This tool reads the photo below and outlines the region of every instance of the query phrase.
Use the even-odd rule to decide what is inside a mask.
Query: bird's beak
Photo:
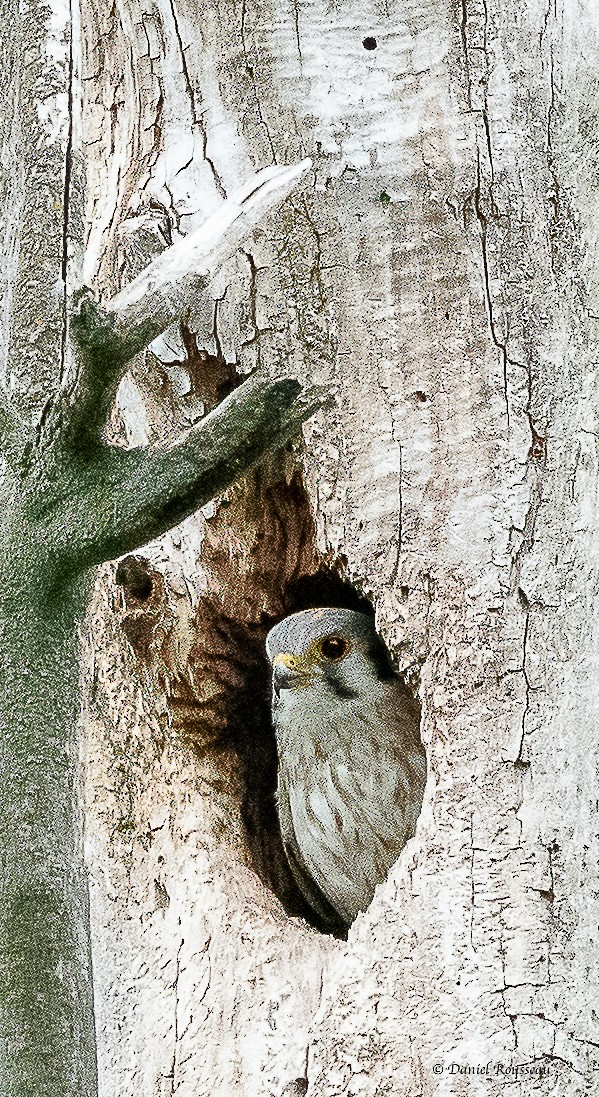
[[[297,688],[306,683],[306,675],[300,659],[296,656],[285,653],[278,653],[273,660],[273,691],[278,698],[282,689],[290,689]]]

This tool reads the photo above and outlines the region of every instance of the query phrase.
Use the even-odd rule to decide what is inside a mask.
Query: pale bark
[[[72,283],[67,251],[81,242],[72,222],[78,203],[72,201],[76,81],[74,58],[77,41],[67,10],[33,6],[1,13],[0,34],[10,91],[2,124],[2,220],[5,263],[2,293],[4,380],[0,398],[0,802],[0,1091],[3,1097],[96,1097],[97,1087],[88,888],[83,855],[78,788],[78,626],[84,614],[91,586],[91,566],[139,547],[180,522],[297,435],[305,418],[321,405],[324,394],[290,376],[248,378],[165,452],[125,452],[103,438],[115,388],[129,361],[205,292],[206,282],[267,212],[280,203],[308,167],[270,168],[252,178],[182,245],[169,248],[122,293],[102,307],[79,291],[77,315],[72,316]],[[9,168],[11,155],[21,188],[14,188]]]
[[[150,598],[115,586],[115,568],[105,570],[92,608],[94,693],[88,723],[88,829],[102,1094],[255,1095],[331,1095],[500,1094],[506,1082],[499,1066],[533,1065],[509,1090],[521,1095],[593,1093],[598,1036],[596,1009],[597,552],[596,185],[596,66],[599,19],[590,4],[548,5],[526,0],[357,4],[157,3],[149,13],[131,1],[111,7],[90,3],[83,12],[89,234],[86,278],[110,298],[171,233],[189,232],[254,167],[313,156],[314,180],[245,249],[187,324],[215,366],[287,368],[338,383],[338,404],[308,427],[302,464],[318,535],[312,547],[300,496],[280,510],[284,489],[274,470],[259,484],[251,479],[145,551],[152,583]],[[430,777],[418,834],[344,944],[290,919],[254,867],[294,910],[273,842],[263,856],[242,822],[248,741],[268,756],[265,726],[251,723],[232,745],[222,740],[232,695],[256,691],[261,612],[273,619],[290,609],[289,582],[333,559],[375,603],[380,627],[402,667],[419,664]],[[128,441],[171,439],[202,398],[198,362],[171,332],[154,349],[161,358],[136,366],[118,397]],[[279,522],[270,556],[260,556],[259,543]],[[243,634],[254,644],[245,681]],[[489,1064],[489,1076],[455,1071]]]

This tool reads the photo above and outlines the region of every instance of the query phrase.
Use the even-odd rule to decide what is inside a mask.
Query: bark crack
[[[170,1081],[171,1097],[178,1087],[177,1077],[177,1073],[179,1062],[178,1056],[179,1032],[179,980],[181,972],[181,965],[180,961],[182,949],[184,945],[184,938],[181,938],[177,949],[175,961],[175,976],[172,985],[175,997],[174,1006],[173,1033],[173,1050],[170,1069],[169,1073],[164,1076],[166,1081]],[[181,925],[181,919],[178,920],[179,928]]]
[[[191,80],[185,52],[186,47],[184,46],[178,21],[175,0],[169,0],[173,23],[181,60],[181,70],[184,80],[186,93],[189,100],[192,126],[196,127],[202,138],[202,154],[203,158],[211,170],[217,192],[223,199],[227,199],[227,193],[221,176],[207,150],[208,141],[207,130],[203,114],[199,113],[197,108],[195,91]]]
[[[517,1050],[518,1040],[517,1030],[515,1022],[517,1014],[509,1013],[505,997],[508,990],[516,984],[507,984],[506,955],[505,941],[502,934],[500,939],[499,948],[500,958],[502,970],[503,986],[498,988],[500,992],[503,1011],[511,1026],[513,1038],[513,1050]]]
[[[322,235],[317,228],[308,206],[306,199],[302,199],[302,209],[297,211],[303,215],[306,221],[310,231],[315,241],[316,249],[314,260],[310,272],[310,284],[316,284],[320,303],[318,311],[322,311],[326,306],[326,299],[321,275],[322,265]]]
[[[73,92],[74,69],[72,19],[69,47],[69,64],[67,82],[67,99],[68,121],[67,143],[65,153],[65,173],[63,195],[63,221],[61,274],[63,285],[63,324],[61,354],[61,383],[64,373],[66,354],[68,319],[68,304],[67,295],[69,216],[73,145],[73,113],[74,107]]]
[[[64,163],[64,178],[62,200],[62,224],[60,274],[61,281],[62,313],[60,344],[60,360],[57,390],[49,396],[42,407],[35,429],[34,452],[42,449],[44,436],[47,432],[47,444],[51,445],[59,425],[60,417],[56,415],[56,409],[60,404],[67,365],[67,355],[69,324],[68,291],[68,251],[70,220],[70,200],[73,147],[73,118],[74,102],[73,91],[74,69],[73,44],[73,22],[71,17],[70,24],[68,71],[66,79],[68,123]]]
[[[146,20],[152,18],[152,22],[156,25],[164,49],[164,38],[162,21],[158,17],[154,19],[145,13],[142,17],[142,24],[147,44],[147,51],[151,72],[157,83],[158,90],[153,121],[145,128],[145,132],[151,132],[153,148],[148,157],[148,169],[155,167],[162,147],[163,132],[161,123],[165,100],[164,85],[161,72],[157,71],[151,53],[150,38],[146,24]]]
[[[215,356],[224,362],[225,358],[219,334],[218,326],[219,320],[219,308],[226,298],[227,288],[225,287],[222,296],[214,301],[213,321],[212,330],[212,334],[215,346]]]
[[[461,0],[460,32],[465,65],[465,71],[467,86],[467,97],[469,109],[472,107],[472,94],[471,83],[470,64],[467,29],[468,18],[467,5],[467,0]]]
[[[493,195],[494,170],[492,141],[489,117],[487,92],[489,73],[488,42],[488,8],[483,0],[483,10],[484,14],[482,46],[476,48],[482,52],[484,59],[484,75],[481,79],[483,90],[481,107],[473,108],[473,113],[480,116],[484,132],[484,140],[488,164],[489,180],[486,190],[489,214],[483,209],[483,177],[480,148],[477,153],[477,175],[474,193],[474,210],[480,229],[485,301],[491,338],[500,355],[503,375],[503,388],[508,432],[511,424],[509,388],[509,367],[523,365],[511,359],[508,352],[509,326],[507,318],[504,318],[505,334],[500,335],[492,289],[488,240],[488,228],[490,220],[499,221],[499,213]],[[460,30],[464,52],[469,64],[468,23],[467,0],[461,0],[461,19]],[[472,95],[470,78],[468,75],[468,94],[470,102]]]
[[[480,226],[481,250],[483,264],[484,286],[484,291],[489,325],[492,341],[500,353],[503,371],[503,379],[504,397],[508,430],[510,429],[510,412],[508,382],[508,366],[518,364],[510,361],[507,349],[507,340],[500,338],[497,332],[497,322],[495,316],[489,266],[487,233],[488,235],[488,219],[482,207],[481,186],[480,155],[477,159],[477,182],[474,192],[474,209]]]
[[[551,182],[551,188],[548,192],[547,196],[551,210],[549,221],[549,247],[551,268],[554,278],[558,277],[555,267],[556,236],[560,205],[560,187],[552,138],[552,134],[555,125],[556,107],[555,69],[553,45],[550,40],[548,48],[549,66],[549,91],[550,95],[547,111],[546,140],[547,146],[547,164]],[[541,56],[543,56],[544,37],[549,33],[548,28],[550,15],[555,22],[557,18],[556,7],[556,0],[550,0],[547,11],[544,17],[544,25],[540,36]]]
[[[526,662],[528,653],[527,649],[528,643],[530,619],[530,610],[528,600],[522,591],[520,591],[521,601],[525,602],[525,620],[523,638],[523,658],[521,671],[524,679],[525,687],[525,700],[521,723],[521,737],[517,756],[514,765],[523,768],[528,768],[530,763],[523,758],[523,753],[526,730],[526,722],[529,714],[530,706],[530,698],[531,686],[526,667]]]
[[[475,953],[477,950],[474,944],[473,937],[475,897],[474,864],[474,834],[473,821],[474,817],[471,812],[470,819],[470,872],[471,882],[470,905],[469,934],[471,947]]]
[[[267,123],[263,115],[257,85],[254,66],[251,62],[246,42],[246,36],[245,25],[247,10],[247,0],[243,0],[242,4],[241,15],[240,35],[247,71],[252,87],[256,111],[258,118],[266,133],[268,143],[270,147],[273,159],[273,163],[278,163],[274,143]]]
[[[301,63],[303,59],[302,57],[300,37],[299,20],[299,0],[293,0],[294,25],[298,55]]]
[[[253,256],[250,252],[241,249],[241,254],[247,259],[250,270],[250,282],[248,300],[249,321],[253,328],[253,334],[248,338],[243,340],[240,345],[241,349],[253,346],[256,348],[256,368],[260,369],[262,362],[260,337],[273,331],[272,327],[259,328],[257,321],[257,291],[258,275],[263,268],[258,267]]]
[[[176,959],[176,970],[174,984],[175,997],[174,1012],[174,1045],[173,1072],[173,1094],[178,1087],[177,1076],[178,1058],[177,1054],[179,1039],[179,1009],[180,1005],[179,990],[179,980],[181,972],[181,954],[184,944],[184,939],[181,938],[178,949]]]
[[[541,892],[541,896],[546,899],[550,906],[550,922],[547,945],[547,969],[548,983],[552,983],[552,961],[551,952],[553,923],[555,918],[555,909],[554,905],[555,895],[555,875],[553,857],[558,848],[556,843],[553,842],[547,846],[550,886],[548,892]]]

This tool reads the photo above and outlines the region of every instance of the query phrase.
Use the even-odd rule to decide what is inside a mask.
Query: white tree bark
[[[173,439],[207,399],[197,365],[294,371],[337,384],[338,404],[308,425],[301,463],[317,530],[313,544],[301,495],[286,495],[280,469],[248,482],[146,550],[154,593],[140,600],[115,585],[115,568],[105,568],[91,613],[93,690],[88,719],[88,810],[101,1094],[336,1096],[499,1093],[580,1095],[593,1092],[599,1060],[596,1006],[597,765],[597,364],[596,97],[599,15],[590,4],[503,0],[405,0],[380,4],[157,2],[148,10],[129,0],[112,5],[85,4],[82,15],[89,233],[85,280],[110,298],[170,239],[189,232],[256,168],[313,157],[311,182],[244,248],[213,288],[214,307],[199,306],[187,320],[191,343],[170,331],[121,386],[118,400],[128,444]],[[221,671],[205,608],[221,602],[249,636],[264,609],[276,617],[288,579],[332,560],[373,600],[382,632],[402,667],[418,666],[430,776],[418,834],[343,943],[290,918],[253,869],[263,871],[241,819],[246,773],[216,711]],[[277,550],[259,555],[271,535]]]

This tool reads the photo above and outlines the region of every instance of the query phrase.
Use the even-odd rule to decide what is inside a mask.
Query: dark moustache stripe
[[[353,700],[359,697],[359,692],[345,686],[334,677],[330,676],[328,679],[333,691],[340,699],[347,700]]]

